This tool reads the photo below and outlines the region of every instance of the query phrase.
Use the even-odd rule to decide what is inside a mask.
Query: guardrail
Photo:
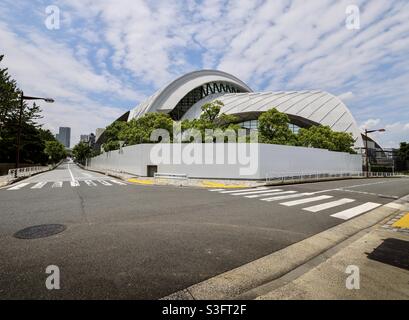
[[[331,179],[355,178],[364,177],[383,177],[402,176],[402,174],[395,172],[394,173],[390,172],[341,172],[319,173],[293,173],[271,173],[266,176],[266,182],[289,182],[317,181]]]
[[[10,180],[14,178],[25,177],[30,176],[34,174],[46,171],[51,169],[53,167],[51,166],[35,166],[31,167],[26,167],[15,169],[9,169],[8,174],[8,179],[10,179]]]
[[[188,180],[188,176],[187,174],[183,174],[167,173],[154,173],[154,179],[160,178],[167,179],[175,179]]]

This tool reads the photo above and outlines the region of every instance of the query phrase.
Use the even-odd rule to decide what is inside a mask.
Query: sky
[[[72,127],[71,146],[78,142],[80,134],[89,134],[99,127],[105,127],[125,112],[133,108],[164,85],[187,72],[203,69],[217,69],[233,74],[245,82],[255,91],[325,90],[340,97],[349,108],[362,129],[386,128],[386,132],[371,135],[384,147],[397,147],[401,141],[409,141],[409,1],[389,0],[348,1],[318,0],[301,1],[293,0],[182,0],[178,1],[118,0],[70,0],[46,1],[0,0],[0,54],[6,55],[1,65],[9,68],[9,72],[26,95],[54,97],[55,104],[41,103],[44,117],[41,122],[55,134],[60,126]],[[359,19],[346,8],[354,4],[359,10]]]

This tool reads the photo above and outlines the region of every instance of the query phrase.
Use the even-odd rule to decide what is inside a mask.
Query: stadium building
[[[260,114],[272,108],[276,109],[287,114],[291,122],[290,127],[295,132],[300,128],[315,125],[327,125],[334,131],[351,133],[355,140],[355,148],[360,149],[364,147],[363,137],[354,118],[348,108],[338,97],[323,91],[301,91],[255,92],[241,80],[230,74],[215,70],[202,70],[185,74],[158,91],[134,108],[123,115],[117,120],[128,121],[134,118],[138,118],[149,112],[156,112],[167,113],[175,120],[194,119],[200,116],[202,106],[206,103],[216,100],[222,101],[224,105],[221,110],[222,113],[234,115],[238,118],[242,127],[249,129],[257,129],[257,120]],[[97,140],[97,145],[101,146],[104,142],[104,133]]]

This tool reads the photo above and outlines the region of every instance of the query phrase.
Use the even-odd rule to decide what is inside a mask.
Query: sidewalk
[[[409,212],[399,214],[377,225],[355,239],[329,258],[311,268],[304,266],[304,272],[287,281],[281,280],[281,285],[277,285],[277,281],[257,289],[259,296],[255,299],[361,299],[366,300],[373,299],[409,299]],[[346,282],[351,273],[346,273],[347,267],[352,265],[359,268],[359,289],[347,289]]]

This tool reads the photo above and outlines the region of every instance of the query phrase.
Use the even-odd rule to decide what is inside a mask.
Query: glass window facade
[[[237,124],[243,128],[251,130],[258,130],[258,120],[249,120],[242,122],[239,123]],[[298,133],[300,127],[294,124],[290,123],[289,126],[293,133]]]

